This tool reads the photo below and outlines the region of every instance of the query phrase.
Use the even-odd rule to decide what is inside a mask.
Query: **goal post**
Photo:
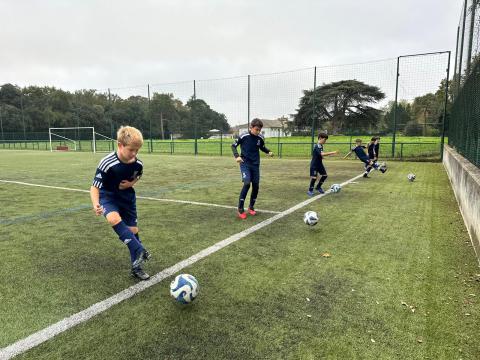
[[[96,132],[94,127],[51,127],[49,130],[49,135],[50,151],[63,151],[67,150],[80,151],[91,151],[95,153],[99,151],[103,152],[106,151],[113,151],[115,146],[115,139]]]
[[[94,138],[95,146],[97,151],[113,151],[115,150],[115,146],[116,140],[110,137],[104,135],[100,133],[94,132]],[[106,149],[101,145],[106,145],[104,144],[108,144],[108,148]],[[100,150],[97,145],[97,141],[99,141],[100,145]]]
[[[87,140],[92,141],[92,149],[94,153],[96,152],[95,139],[95,132],[94,127],[49,127],[49,136],[50,150],[51,152],[59,150],[68,150],[68,146],[64,146],[60,145],[54,148],[54,144],[56,141],[63,142],[66,144],[72,144],[74,152],[75,151],[81,150],[81,140]],[[84,134],[80,134],[81,131]]]

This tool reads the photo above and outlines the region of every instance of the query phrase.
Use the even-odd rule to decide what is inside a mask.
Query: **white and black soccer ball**
[[[331,190],[333,193],[337,193],[341,191],[341,186],[338,184],[333,184],[332,183]]]
[[[383,173],[387,171],[387,164],[384,162],[382,162],[379,167],[378,169],[382,172],[383,172]]]
[[[199,290],[199,284],[195,277],[191,275],[187,274],[180,274],[171,282],[170,287],[170,293],[173,298],[178,302],[182,304],[188,304],[192,302],[198,296]]]
[[[412,173],[410,173],[407,175],[407,179],[411,182],[412,182],[416,179],[416,175]]]
[[[318,222],[318,216],[316,212],[312,211],[307,211],[304,215],[304,221],[306,225],[312,226],[316,225]]]

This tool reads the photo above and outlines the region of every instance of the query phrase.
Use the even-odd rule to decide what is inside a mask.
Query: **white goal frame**
[[[68,141],[73,142],[75,152],[77,149],[77,144],[76,140],[71,139],[52,132],[52,130],[70,130],[87,129],[91,129],[92,133],[93,147],[93,152],[96,153],[95,136],[95,132],[94,127],[65,127],[61,128],[57,127],[51,127],[53,128],[49,128],[49,135],[50,151],[53,152],[52,139],[52,134],[63,139]]]

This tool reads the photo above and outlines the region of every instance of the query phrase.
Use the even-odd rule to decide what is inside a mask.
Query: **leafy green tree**
[[[197,126],[197,136],[207,136],[210,129],[215,128],[227,131],[229,127],[225,116],[215,111],[203,100],[191,100],[185,105],[171,94],[154,94],[151,101],[142,96],[133,96],[123,99],[116,94],[99,93],[95,90],[89,89],[78,90],[72,93],[51,87],[30,86],[23,88],[10,84],[5,84],[0,87],[0,108],[2,119],[2,126],[4,133],[12,131],[12,137],[23,138],[23,132],[43,132],[45,138],[49,127],[94,127],[97,132],[114,137],[116,129],[122,125],[128,124],[137,127],[147,136],[167,138],[172,134],[178,134],[185,138],[193,137]]]
[[[0,110],[2,113],[2,120],[3,128],[4,132],[19,132],[23,129],[21,121],[22,121],[21,116],[21,110],[15,106],[4,103],[0,105]]]
[[[426,132],[431,132],[430,129],[435,129],[437,134],[442,127],[445,108],[445,101],[446,79],[443,79],[440,84],[438,90],[434,93],[429,93],[415,98],[412,104],[412,112],[413,118],[423,129],[423,135],[430,135]],[[447,117],[449,112],[452,95],[451,80],[449,83],[449,94],[447,98]]]
[[[148,99],[141,96],[132,96],[127,99],[116,99],[112,106],[112,109],[110,115],[116,129],[123,125],[130,125],[136,127],[146,135],[149,136],[148,129],[149,131],[148,122]]]
[[[3,85],[0,88],[0,103],[3,103],[7,105],[11,105],[20,108],[20,100],[21,92],[20,88],[14,85],[8,83]]]
[[[169,138],[171,134],[180,132],[180,125],[182,117],[188,117],[187,111],[182,111],[184,107],[181,101],[174,99],[173,94],[166,94],[154,93],[150,105],[150,114],[152,125],[152,132],[154,136],[163,139]]]
[[[407,101],[403,100],[397,103],[396,117],[395,121],[397,130],[402,129],[406,126],[406,124],[412,121],[412,105]],[[393,132],[394,126],[394,101],[390,101],[384,110],[384,114],[382,124],[382,131],[388,133]]]
[[[197,130],[196,133],[197,137],[209,137],[209,130],[214,129],[218,129],[224,132],[229,131],[229,125],[224,114],[219,113],[211,109],[209,105],[203,99],[191,99],[186,103],[186,107],[190,110],[190,126],[184,129],[184,136],[193,138],[195,126]]]
[[[317,126],[323,126],[327,123],[332,129],[334,133],[353,129],[358,130],[367,129],[377,125],[381,116],[381,111],[370,106],[385,98],[385,95],[378,87],[369,85],[357,80],[345,80],[322,85],[313,90],[304,90],[304,94],[300,101],[297,113],[293,115],[295,127],[307,127],[311,125],[313,120]]]
[[[52,109],[52,111],[66,113],[70,111],[71,109],[72,98],[71,94],[62,90],[56,90],[50,94],[48,101]]]

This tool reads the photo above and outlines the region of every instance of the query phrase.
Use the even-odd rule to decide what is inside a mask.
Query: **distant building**
[[[267,138],[272,137],[282,137],[291,136],[291,133],[287,130],[289,121],[286,117],[282,117],[274,120],[263,119],[259,119],[263,122],[262,135]],[[231,131],[235,137],[242,133],[248,131],[248,124],[241,124],[231,128]]]

